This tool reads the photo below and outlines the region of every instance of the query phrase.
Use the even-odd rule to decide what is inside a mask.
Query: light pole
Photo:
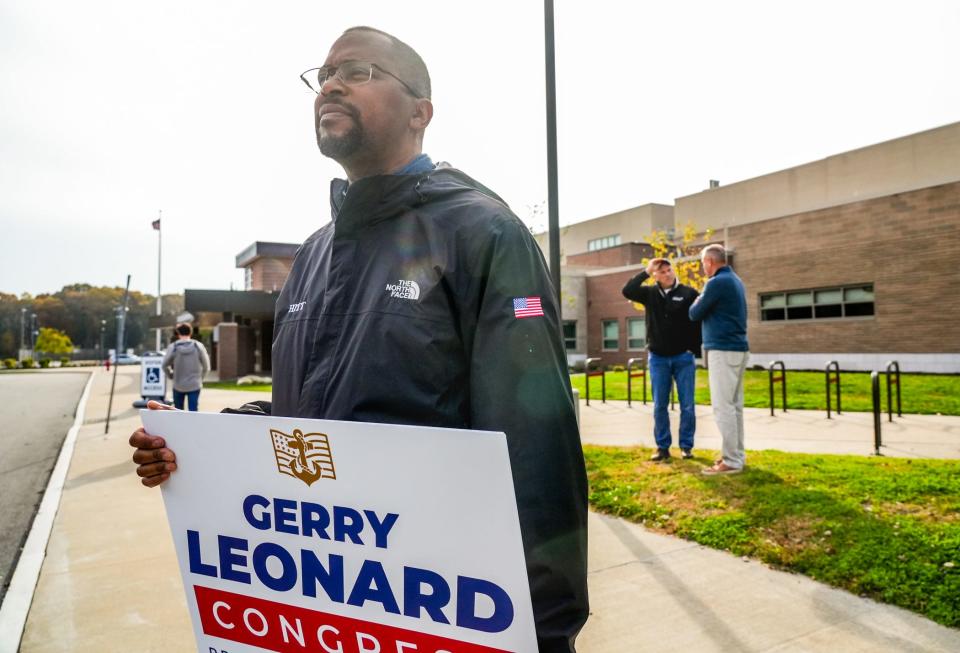
[[[21,307],[20,326],[20,346],[18,354],[18,362],[22,359],[25,341],[25,316],[27,311],[26,307]]]
[[[36,339],[38,335],[37,325],[38,325],[37,317],[37,313],[31,313],[31,358],[35,359],[36,357],[35,347]]]
[[[105,357],[104,348],[105,327],[106,323],[106,319],[100,319],[100,332],[99,355],[102,361]]]

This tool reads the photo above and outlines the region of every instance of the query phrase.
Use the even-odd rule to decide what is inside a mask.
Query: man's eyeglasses
[[[308,70],[300,75],[301,80],[315,93],[320,94],[326,81],[335,76],[340,82],[348,86],[357,86],[368,83],[374,78],[374,69],[395,79],[414,97],[419,98],[424,97],[400,78],[376,64],[372,63],[356,61],[346,61],[337,66],[325,66]]]

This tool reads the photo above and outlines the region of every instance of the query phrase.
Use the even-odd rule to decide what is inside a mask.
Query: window
[[[619,351],[619,324],[618,320],[602,320],[602,349],[605,351]]]
[[[627,318],[627,346],[628,350],[642,350],[646,345],[646,326],[644,318],[636,317]]]
[[[614,235],[607,236],[597,239],[589,240],[587,246],[588,251],[593,251],[616,246],[621,244],[620,234],[616,234]]]
[[[576,321],[564,321],[563,326],[563,334],[565,349],[571,351],[576,350],[577,342],[577,325]]]
[[[790,291],[764,294],[760,295],[760,321],[827,319],[866,317],[874,315],[874,292],[872,284],[845,287]]]
[[[247,266],[244,270],[245,290],[252,290],[252,268]]]

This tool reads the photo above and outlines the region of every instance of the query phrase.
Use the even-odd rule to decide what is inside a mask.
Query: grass
[[[749,453],[747,471],[735,476],[707,478],[698,473],[709,458],[692,461],[677,460],[665,465],[647,462],[651,449],[585,446],[585,453],[590,483],[590,501],[594,509],[641,523],[650,529],[674,535],[735,554],[757,558],[774,567],[793,571],[857,594],[909,609],[947,626],[960,627],[960,468],[956,462],[825,455],[789,454],[772,451]]]
[[[903,413],[960,415],[960,375],[939,375],[903,374],[901,378],[902,407]],[[824,372],[787,372],[788,408],[826,410]],[[868,412],[872,410],[870,373],[843,372],[841,379],[841,398],[843,411],[859,411]],[[745,379],[745,406],[769,408],[769,384],[767,371],[748,370]],[[606,376],[607,399],[626,400],[626,372],[608,372]],[[696,404],[710,404],[710,397],[707,370],[698,369],[696,380]],[[591,380],[590,399],[601,399],[600,378],[594,376]],[[584,374],[571,374],[571,382],[584,398]],[[634,379],[633,400],[638,401],[642,398],[641,379]],[[881,378],[881,403],[886,411],[886,391],[885,378]],[[776,407],[781,407],[779,383],[775,388]],[[647,380],[648,401],[652,401],[652,392]],[[831,400],[832,410],[836,410],[835,395]],[[894,405],[896,401],[896,386],[892,388]]]
[[[937,375],[905,374],[901,376],[903,413],[926,414],[960,415],[960,375]],[[787,372],[788,407],[795,409],[826,410],[823,372]],[[851,412],[868,412],[872,410],[872,403],[869,373],[843,372],[842,377],[842,409]],[[767,371],[748,370],[745,379],[745,406],[765,408],[769,406],[769,390]],[[626,400],[626,372],[609,372],[606,376],[607,398],[613,400]],[[266,392],[271,392],[271,384],[244,385],[239,386],[232,382],[204,383],[205,388]],[[697,371],[696,404],[710,405],[710,397],[707,371],[702,369]],[[584,398],[584,374],[571,374],[571,382]],[[591,380],[590,400],[602,398],[599,377]],[[635,379],[636,384],[633,390],[634,401],[640,401],[642,394],[639,379]],[[881,378],[881,403],[886,411],[886,382]],[[780,387],[775,386],[775,404],[780,407]],[[652,392],[647,379],[648,401],[652,401]]]
[[[205,388],[231,390],[235,390],[255,392],[261,392],[272,393],[272,384],[257,384],[239,385],[234,382],[206,382],[202,385]]]

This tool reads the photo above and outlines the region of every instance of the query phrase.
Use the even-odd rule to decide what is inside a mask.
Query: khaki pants
[[[730,467],[740,469],[745,465],[743,414],[744,394],[744,375],[749,357],[749,352],[709,350],[707,354],[709,381],[714,418],[722,437],[722,457],[725,464]]]

